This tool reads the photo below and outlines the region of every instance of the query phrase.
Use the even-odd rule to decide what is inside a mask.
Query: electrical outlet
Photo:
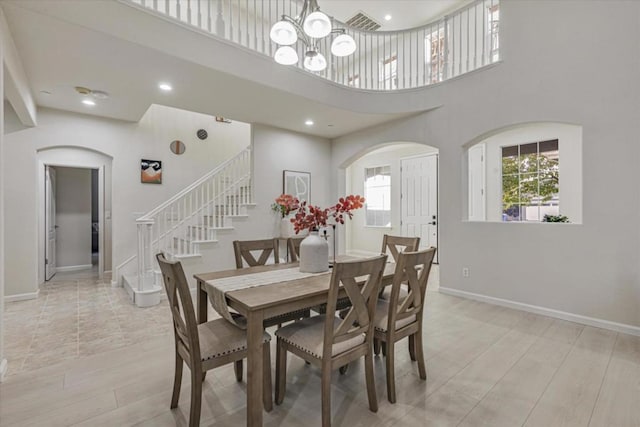
[[[470,274],[469,268],[465,267],[462,270],[462,276],[466,278],[467,278],[471,275]]]

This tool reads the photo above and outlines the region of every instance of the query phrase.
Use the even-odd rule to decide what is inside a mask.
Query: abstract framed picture
[[[284,170],[283,173],[283,194],[289,194],[297,198],[301,201],[310,201],[310,184],[311,174],[307,172]]]
[[[141,183],[152,184],[162,184],[162,162],[158,160],[141,159]]]

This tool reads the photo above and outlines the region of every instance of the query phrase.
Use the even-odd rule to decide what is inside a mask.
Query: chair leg
[[[365,372],[367,391],[370,409],[373,413],[378,411],[377,393],[376,392],[374,375],[373,362],[373,355],[369,352],[365,357]]]
[[[394,342],[390,341],[391,342],[386,343],[387,350],[386,359],[386,371],[387,393],[388,399],[390,403],[395,403],[396,401],[395,381],[394,360],[395,351],[394,350]]]
[[[270,342],[263,343],[263,403],[265,411],[269,412],[273,409],[272,388],[271,364],[270,347]]]
[[[191,401],[190,410],[189,427],[196,427],[200,425],[201,406],[202,392],[202,373],[200,369],[192,369],[191,380]]]
[[[415,332],[414,344],[418,365],[420,378],[424,380],[428,379],[427,378],[426,369],[423,350],[422,331]]]
[[[331,369],[323,364],[321,383],[321,394],[322,402],[321,400],[322,409],[322,427],[331,427],[331,375],[332,374]]]
[[[284,346],[285,344],[279,339],[277,340],[276,355],[276,376],[275,399],[275,404],[280,405],[283,401],[284,397],[286,388],[286,366],[287,352]]]
[[[414,335],[410,335],[409,338],[408,342],[408,346],[410,357],[412,361],[416,361],[415,346],[415,342]]]
[[[375,355],[379,355],[380,353],[381,346],[380,344],[380,340],[379,340],[375,338],[373,340],[373,348]]]
[[[234,370],[237,382],[242,382],[243,376],[243,361],[242,359],[235,362],[234,363]]]
[[[177,407],[180,393],[182,376],[184,362],[176,351],[175,360],[175,367],[174,384],[172,398],[170,406],[172,409]]]

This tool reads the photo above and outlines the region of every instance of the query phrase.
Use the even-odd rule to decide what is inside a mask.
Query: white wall
[[[336,202],[330,198],[330,175],[331,144],[329,140],[262,125],[253,125],[253,134],[255,193],[257,206],[252,215],[256,214],[257,220],[263,222],[263,233],[265,237],[279,236],[279,229],[280,217],[270,209],[270,206],[283,191],[283,170],[310,172],[311,176],[310,193],[310,203],[323,207]]]
[[[56,167],[56,194],[56,223],[57,227],[56,244],[56,267],[63,269],[67,267],[91,266],[91,169]]]
[[[517,126],[513,129],[506,130],[483,140],[486,147],[485,163],[486,167],[486,205],[488,221],[501,221],[502,205],[502,147],[554,139],[558,139],[559,159],[559,201],[560,215],[567,215],[571,223],[581,224],[582,220],[582,130],[580,126],[557,123],[533,123]]]
[[[4,217],[4,176],[0,172],[0,382],[2,382],[7,369],[7,362],[4,356],[4,298],[2,297],[5,293],[5,279],[6,273],[5,254]],[[4,170],[5,159],[4,150],[4,120],[5,114],[4,110],[5,102],[0,104],[0,171]],[[4,100],[4,82],[3,71],[4,67],[0,65],[0,98]],[[0,64],[4,64],[4,50],[0,42]],[[4,22],[4,14],[0,7],[0,15],[2,18],[0,22]]]
[[[442,100],[443,107],[415,117],[396,121],[337,139],[332,144],[335,195],[345,192],[344,168],[354,156],[380,143],[399,140],[420,142],[439,148],[440,192],[440,239],[441,287],[633,326],[640,327],[640,282],[639,278],[640,232],[636,214],[640,209],[637,180],[637,162],[640,157],[640,124],[638,120],[640,100],[640,2],[614,1],[531,1],[501,2],[502,63],[423,90],[421,95]],[[583,220],[581,225],[509,224],[486,222],[466,222],[466,195],[465,146],[490,131],[521,123],[550,121],[575,124],[583,127]],[[617,59],[614,72],[609,61],[602,61],[602,53]],[[470,268],[470,277],[462,278],[462,267]]]
[[[152,209],[219,164],[250,144],[250,125],[238,122],[227,124],[216,123],[213,117],[153,105],[140,123],[129,123],[46,109],[39,110],[39,126],[5,136],[6,155],[13,160],[1,171],[5,177],[11,177],[11,182],[20,183],[6,188],[5,223],[7,227],[5,242],[13,249],[7,254],[6,267],[7,286],[4,295],[34,293],[43,279],[39,278],[38,249],[40,244],[36,227],[27,225],[37,224],[40,213],[38,195],[39,181],[39,163],[43,153],[57,152],[54,163],[59,165],[60,157],[65,157],[67,167],[76,159],[80,162],[88,161],[87,150],[112,158],[112,180],[113,207],[111,212],[113,267],[135,253],[137,243],[135,219],[136,214]],[[140,184],[140,161],[143,157],[163,161],[163,183],[159,185]],[[181,139],[186,145],[186,153],[178,157],[169,151],[169,145],[173,139]],[[197,139],[196,132],[200,127],[208,130],[209,138],[204,141]]]
[[[22,130],[28,128],[27,126],[23,125],[12,106],[8,100],[4,100],[4,132],[10,133]]]
[[[353,252],[377,253],[380,251],[383,234],[402,235],[400,222],[401,218],[401,201],[400,197],[401,191],[400,170],[402,158],[423,154],[438,152],[435,148],[419,144],[413,144],[399,143],[373,151],[365,155],[351,164],[346,171],[348,177],[346,194],[358,194],[364,196],[364,168],[389,165],[391,169],[391,227],[370,227],[365,224],[366,219],[364,209],[356,211],[352,220],[345,223],[346,243],[346,251]]]

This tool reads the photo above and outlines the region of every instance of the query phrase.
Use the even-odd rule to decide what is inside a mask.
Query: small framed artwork
[[[162,162],[158,160],[153,160],[141,159],[141,183],[154,184],[162,184]]]
[[[289,194],[299,199],[301,202],[305,200],[309,202],[310,198],[310,183],[311,173],[306,172],[283,170],[283,194]]]

